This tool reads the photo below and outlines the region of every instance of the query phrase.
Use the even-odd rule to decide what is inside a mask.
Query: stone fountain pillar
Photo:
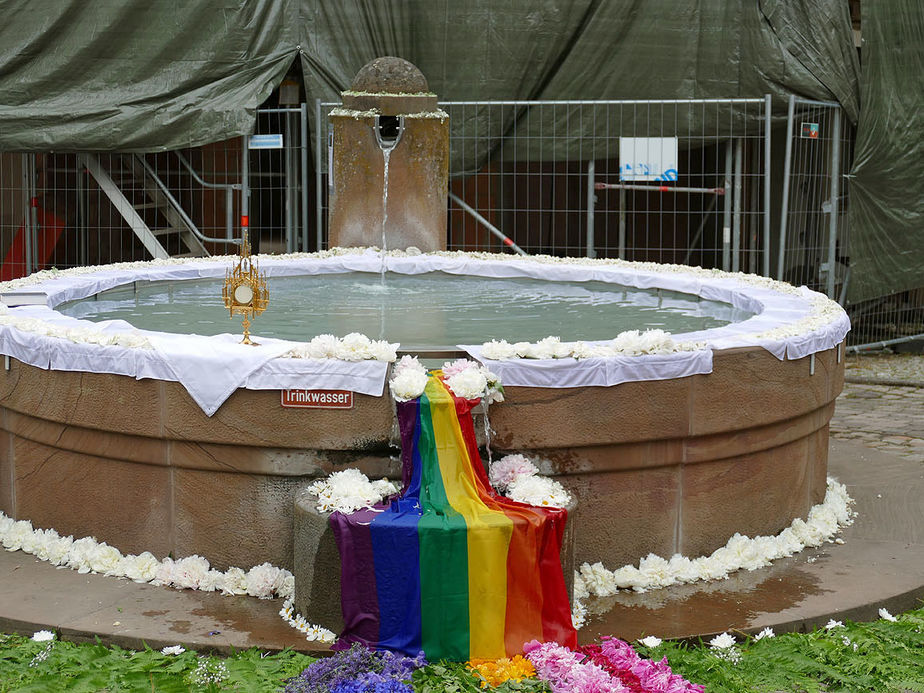
[[[446,249],[446,228],[449,146],[448,115],[437,108],[437,96],[429,92],[426,79],[412,63],[396,57],[381,57],[365,65],[354,78],[351,89],[342,94],[343,106],[331,112],[332,147],[329,206],[329,246],[382,246],[383,220],[385,210],[385,161],[388,156],[386,245],[388,249],[403,249],[414,246],[425,252]]]

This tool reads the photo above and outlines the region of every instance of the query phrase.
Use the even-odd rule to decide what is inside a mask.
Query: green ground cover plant
[[[663,642],[655,646],[632,643],[641,655],[657,660],[665,656],[674,672],[695,683],[703,684],[709,693],[733,693],[771,691],[832,693],[836,691],[889,693],[924,692],[924,609],[917,609],[891,620],[884,618],[870,623],[836,622],[807,634],[785,634],[757,639],[738,635],[731,646],[715,647],[706,642]],[[0,693],[74,691],[92,693],[124,691],[186,692],[191,691],[279,691],[315,659],[292,651],[270,654],[253,649],[224,657],[199,654],[191,650],[167,655],[158,650],[132,651],[113,646],[33,639],[27,636],[0,634]],[[484,690],[464,665],[436,662],[414,672],[411,682],[414,690],[429,693],[448,691],[471,692]],[[551,689],[539,681],[509,682],[496,691],[539,691]]]

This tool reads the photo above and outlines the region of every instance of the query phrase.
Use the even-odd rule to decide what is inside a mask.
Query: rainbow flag
[[[521,653],[523,644],[533,639],[577,646],[559,554],[567,512],[563,509],[533,507],[498,496],[491,488],[478,453],[470,410],[477,402],[455,397],[441,379],[441,371],[433,371],[423,394],[418,400],[397,404],[402,443],[403,491],[392,503],[346,515],[335,513],[330,517],[341,558],[342,609],[345,627],[335,648],[347,648],[353,641],[414,656],[422,649],[430,660],[496,659]]]

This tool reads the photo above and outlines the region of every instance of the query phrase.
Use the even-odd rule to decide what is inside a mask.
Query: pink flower
[[[550,684],[554,693],[630,693],[627,689],[600,666],[591,662],[585,662],[584,656],[555,643],[549,642],[537,646],[534,640],[523,647],[527,657],[532,663],[540,677]]]
[[[475,363],[463,358],[450,363],[449,361],[443,365],[442,369],[445,379],[463,372],[476,365]]]
[[[518,454],[512,454],[504,457],[492,463],[489,470],[489,481],[498,491],[503,492],[515,481],[522,476],[535,476],[538,472],[538,468],[525,456]]]

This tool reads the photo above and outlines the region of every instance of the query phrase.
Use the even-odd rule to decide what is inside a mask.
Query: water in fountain
[[[727,304],[678,293],[636,289],[600,282],[556,282],[531,279],[502,279],[431,273],[416,275],[388,274],[384,289],[377,272],[268,278],[268,286],[273,302],[256,325],[259,335],[304,341],[318,334],[360,332],[372,336],[370,326],[380,321],[384,323],[384,338],[411,347],[432,348],[484,342],[493,339],[535,341],[554,334],[565,340],[608,340],[623,330],[655,328],[677,333],[705,329],[747,319],[751,314]],[[230,331],[228,316],[220,297],[220,280],[192,280],[180,282],[158,282],[112,290],[58,307],[62,313],[91,320],[124,319],[139,328],[183,333],[218,334]]]

